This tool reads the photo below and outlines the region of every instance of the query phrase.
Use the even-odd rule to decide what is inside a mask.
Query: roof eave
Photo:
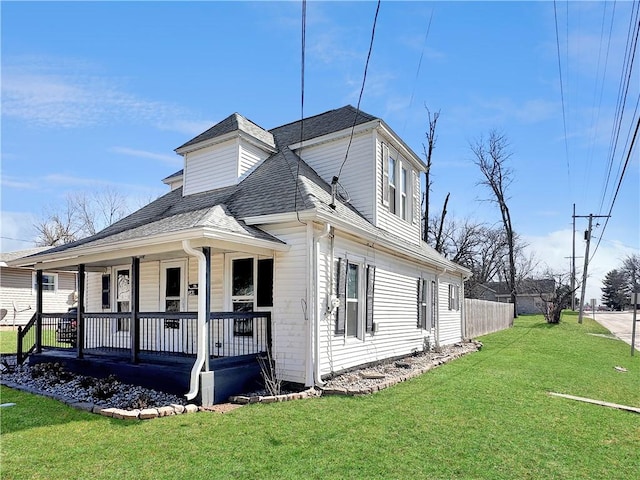
[[[9,266],[43,269],[60,268],[77,266],[85,261],[90,262],[133,256],[146,255],[179,249],[182,241],[186,239],[193,240],[201,239],[206,240],[216,240],[228,243],[242,245],[243,247],[260,248],[268,250],[287,251],[291,247],[283,242],[261,239],[233,232],[227,232],[208,227],[198,227],[175,232],[166,233],[140,238],[120,241],[85,247],[81,246],[65,251],[33,256],[19,259],[9,262]]]
[[[301,142],[297,142],[288,146],[290,150],[295,151],[301,148],[306,148],[331,141],[333,141],[351,135],[352,128],[348,128],[340,130],[331,133],[319,136],[308,139]],[[356,125],[353,129],[353,134],[357,135],[376,128],[380,125],[381,121],[380,119],[375,119],[368,122]]]

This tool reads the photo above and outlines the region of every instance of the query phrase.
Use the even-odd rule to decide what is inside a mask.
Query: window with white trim
[[[437,299],[438,297],[436,284],[435,280],[431,280],[431,307],[430,311],[431,321],[431,328],[434,329],[436,328],[437,312]]]
[[[382,144],[382,183],[382,205],[388,208],[389,212],[410,223],[415,222],[413,208],[413,193],[415,176],[415,172],[405,160],[400,157],[397,151],[392,156],[389,152],[389,148],[386,144]]]
[[[274,263],[272,258],[259,259],[253,257],[235,258],[231,260],[231,300],[233,312],[253,312],[255,308],[273,307],[273,271]],[[253,319],[234,319],[234,336],[253,336]]]
[[[459,298],[459,293],[460,287],[457,285],[449,284],[449,296],[448,309],[451,310],[456,310],[456,311],[460,309]]]
[[[435,281],[422,278],[418,278],[418,292],[417,296],[418,300],[418,318],[417,327],[427,330],[436,328],[437,308],[437,296],[436,283]]]
[[[417,294],[418,304],[417,306],[418,310],[418,314],[417,327],[423,329],[427,329],[428,300],[428,285],[427,280],[422,278],[418,278],[417,288],[418,286]]]
[[[389,211],[395,215],[397,209],[396,204],[396,160],[390,156],[388,160],[389,164]]]
[[[58,286],[58,275],[54,273],[42,273],[42,292],[57,292]],[[33,290],[36,292],[38,287],[37,282],[37,274],[34,272],[32,276],[33,280]]]
[[[399,214],[401,218],[405,220],[409,220],[408,215],[408,201],[407,197],[408,183],[408,173],[407,169],[403,167],[399,170],[401,171],[400,180],[400,209]]]
[[[335,331],[336,335],[345,335],[349,337],[362,337],[362,331],[369,333],[374,331],[373,312],[374,286],[375,280],[375,266],[369,264],[364,270],[362,265],[341,258],[337,260],[336,290],[340,305],[336,313],[336,324]]]
[[[130,277],[130,272],[128,268],[126,269],[117,268],[115,271],[115,286],[116,284],[115,299],[116,311],[120,313],[131,311],[130,302],[131,298]],[[116,330],[119,332],[130,332],[130,318],[118,318],[116,324]]]

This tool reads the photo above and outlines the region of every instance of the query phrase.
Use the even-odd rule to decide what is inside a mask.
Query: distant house
[[[33,317],[36,307],[36,295],[37,287],[35,270],[31,268],[15,267],[8,266],[6,263],[48,250],[51,247],[38,247],[30,249],[4,253],[0,253],[0,325],[25,325]],[[76,285],[76,276],[74,272],[47,270],[43,272],[43,310],[50,312],[65,312],[75,303]]]
[[[18,260],[13,264],[47,271],[52,268],[79,271],[78,345],[68,351],[73,357],[93,358],[124,355],[137,367],[128,373],[135,381],[151,381],[154,375],[145,372],[162,363],[157,375],[167,388],[172,373],[176,387],[190,398],[201,395],[202,402],[222,400],[246,387],[246,375],[256,355],[270,349],[279,379],[306,386],[319,385],[331,374],[368,363],[462,341],[464,282],[471,272],[443,257],[421,240],[420,203],[420,176],[427,166],[383,120],[348,106],[268,130],[235,113],[175,150],[183,159],[183,169],[163,179],[171,192],[89,238]],[[56,317],[43,315],[43,322],[56,322]],[[179,365],[188,365],[188,372],[178,371]],[[86,272],[100,272],[89,280]]]
[[[555,289],[555,281],[552,279],[523,279],[517,287],[517,314],[536,314],[543,313],[547,307],[545,300],[549,300],[553,297]],[[506,282],[489,282],[477,285],[475,289],[475,297],[479,299],[493,301],[508,303],[511,301],[511,294]]]

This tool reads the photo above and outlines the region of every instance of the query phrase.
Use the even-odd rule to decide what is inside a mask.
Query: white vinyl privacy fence
[[[464,299],[465,315],[465,325],[464,338],[473,338],[490,333],[499,331],[513,326],[513,304],[474,299]]]

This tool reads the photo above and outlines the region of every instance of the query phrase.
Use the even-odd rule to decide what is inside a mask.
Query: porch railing
[[[139,354],[162,356],[195,356],[197,352],[198,334],[196,312],[139,312],[133,326],[131,313],[92,313],[82,314],[83,328],[78,328],[76,313],[41,313],[41,334],[40,349],[59,349],[76,351],[79,357],[85,353],[108,355],[128,356],[136,362]],[[271,312],[211,312],[209,320],[209,350],[211,358],[240,356],[265,352],[271,346]],[[28,325],[18,332],[18,362],[22,363],[29,353],[37,349],[37,322],[35,314]],[[132,336],[136,331],[138,335],[135,342]]]
[[[35,313],[24,327],[20,326],[18,327],[17,336],[17,363],[22,364],[29,354],[33,352],[36,348],[37,339],[36,338],[36,329],[35,327],[37,319],[37,315]]]

